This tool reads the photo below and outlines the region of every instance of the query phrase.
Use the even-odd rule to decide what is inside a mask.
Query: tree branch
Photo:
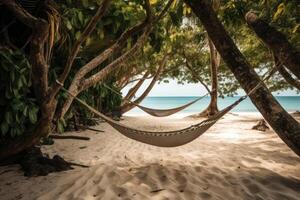
[[[164,16],[168,10],[170,6],[171,6],[174,1],[175,0],[169,0],[161,12],[155,17],[154,22],[155,23],[159,21],[160,19],[164,18]]]
[[[127,112],[133,108],[136,106],[134,105],[141,103],[145,97],[149,94],[155,84],[159,78],[159,77],[162,72],[164,67],[165,67],[168,57],[167,53],[163,58],[161,62],[159,67],[158,68],[156,73],[151,82],[147,88],[140,97],[135,100],[134,103],[128,102],[130,103],[124,104],[121,108],[121,113],[123,113]]]
[[[133,47],[122,55],[107,66],[103,69],[97,73],[86,79],[81,82],[82,87],[81,91],[86,89],[98,82],[104,78],[119,66],[119,64],[120,64],[127,60],[131,57],[136,54],[142,45],[143,45],[152,29],[152,24],[150,24],[145,30],[143,34],[139,38]]]
[[[147,23],[145,19],[144,21],[134,26],[122,33],[122,34],[116,42],[111,46],[93,59],[89,62],[80,68],[80,70],[76,73],[74,78],[69,89],[69,90],[73,87],[77,87],[81,84],[80,83],[86,74],[87,74],[101,64],[106,60],[113,54],[123,46],[123,45],[127,40],[129,38],[146,27]]]
[[[183,49],[183,53],[186,63],[185,61],[186,65],[186,66],[190,71],[193,77],[197,80],[204,86],[207,91],[207,92],[211,93],[211,91],[206,83],[198,76],[196,72],[191,66],[188,61],[188,59]]]
[[[252,12],[248,12],[245,16],[246,21],[248,24],[255,32],[258,37],[263,40],[264,43],[273,51],[276,56],[285,66],[287,68],[299,79],[300,79],[300,51],[290,44],[285,35],[277,30],[266,22],[261,19],[260,19]]]
[[[22,23],[31,28],[34,30],[35,30],[40,23],[46,23],[46,21],[42,19],[38,18],[35,17],[28,12],[24,9],[14,0],[2,0],[0,3],[2,2],[2,5],[4,5],[14,14],[16,18],[22,22]]]
[[[143,76],[136,84],[136,85],[129,90],[126,96],[125,96],[123,101],[125,101],[127,103],[126,101],[131,100],[134,96],[138,90],[144,82],[145,81],[147,76],[149,75],[150,71],[147,71]]]
[[[97,11],[90,21],[89,22],[85,29],[79,38],[75,43],[68,58],[63,72],[58,79],[60,83],[64,83],[72,67],[74,61],[79,51],[82,44],[94,30],[97,24],[101,19],[103,17],[109,6],[110,0],[103,0]],[[62,86],[58,84],[55,82],[51,90],[50,95],[54,97],[58,92]]]
[[[154,75],[149,76],[144,78],[144,77],[134,79],[129,81],[126,85],[130,84],[137,81],[150,79],[154,77]]]
[[[29,57],[30,63],[32,67],[32,78],[33,86],[35,93],[37,99],[40,104],[45,98],[47,94],[48,90],[48,69],[47,64],[45,58],[43,54],[44,50],[44,45],[46,41],[48,35],[49,25],[47,21],[43,19],[35,17],[28,12],[15,1],[13,0],[12,1],[8,0],[3,0],[2,2],[15,16],[21,22],[25,25],[32,29],[32,36],[30,42],[30,50]]]
[[[90,87],[94,84],[98,83],[110,73],[114,70],[118,68],[120,64],[128,59],[137,53],[139,48],[143,45],[146,40],[152,29],[154,24],[160,19],[167,10],[173,0],[170,1],[164,8],[160,14],[153,21],[149,22],[145,20],[141,23],[124,32],[116,43],[102,53],[80,69],[76,74],[68,90],[68,91],[75,96],[84,90]],[[127,51],[107,66],[105,68],[93,75],[88,78],[84,79],[85,75],[95,68],[105,60],[113,53],[122,46],[122,45],[127,39],[140,30],[144,30],[142,35],[139,38],[133,47]],[[69,97],[65,102],[61,110],[57,111],[56,118],[62,118],[69,108],[74,98]]]

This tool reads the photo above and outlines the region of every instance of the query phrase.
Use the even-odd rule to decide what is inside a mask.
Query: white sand
[[[260,117],[258,114],[240,113],[236,114],[228,114],[205,134],[191,143],[180,147],[172,148],[160,148],[140,143],[124,137],[106,124],[102,124],[96,127],[105,131],[105,133],[97,133],[89,131],[73,134],[91,137],[92,141],[57,141],[55,145],[42,148],[51,155],[56,154],[63,156],[66,160],[93,166],[87,169],[77,167],[73,170],[65,172],[51,174],[45,177],[29,178],[23,177],[18,166],[0,168],[0,200],[22,199],[29,200],[35,199],[44,200],[87,200],[94,199],[113,200],[117,199],[156,200],[169,200],[224,199],[300,199],[300,160],[277,136],[273,131],[261,132],[250,129]],[[127,117],[122,122],[145,130],[172,130],[185,127],[198,122],[196,120],[172,118],[134,117]]]

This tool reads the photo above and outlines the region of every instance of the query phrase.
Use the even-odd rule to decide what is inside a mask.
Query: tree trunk
[[[141,103],[144,99],[150,92],[159,78],[159,77],[161,73],[162,72],[167,60],[168,56],[166,54],[163,59],[156,73],[151,82],[147,88],[140,97],[135,100],[134,103],[128,103],[123,105],[120,109],[122,114],[126,113],[127,112],[135,107],[135,104],[137,104]]]
[[[258,19],[256,15],[252,12],[248,12],[245,16],[245,18],[248,24],[255,32],[259,38],[263,40],[264,43],[273,51],[275,55],[279,60],[281,62],[299,79],[300,79],[300,51],[299,51],[291,45],[285,36],[285,35],[280,32],[261,19]]]
[[[54,99],[54,101],[47,103],[43,104],[40,108],[40,113],[41,115],[39,120],[36,124],[33,130],[28,133],[25,133],[23,137],[9,141],[5,141],[5,143],[4,144],[0,144],[0,161],[17,154],[39,143],[41,138],[47,136],[50,132],[53,117],[57,102]]]
[[[210,103],[207,108],[200,113],[192,115],[189,117],[195,118],[202,117],[206,117],[214,115],[219,112],[218,105],[217,106],[218,94],[218,70],[220,63],[220,58],[219,54],[214,46],[213,42],[211,41],[209,37],[208,36],[208,41],[210,52],[210,59],[211,65],[210,63],[211,81],[211,91],[208,87],[199,77],[198,79],[195,72],[192,68],[187,61],[187,66],[190,70],[192,72],[193,76],[197,78],[206,89],[210,94],[210,99],[211,97]]]
[[[217,17],[210,4],[210,0],[184,0],[192,9],[204,26],[209,36],[213,42],[216,48],[245,91],[247,93],[261,82],[260,78],[239,50]],[[272,95],[264,83],[261,87],[256,90],[250,95],[250,99],[261,113],[265,119],[284,142],[300,157],[300,124],[286,112]]]
[[[39,120],[33,129],[26,133],[21,137],[10,141],[6,141],[5,144],[0,144],[0,160],[4,159],[17,154],[28,148],[32,147],[38,143],[42,137],[47,136],[49,133],[52,122],[53,116],[56,107],[57,101],[53,98],[49,98],[48,94],[49,90],[48,85],[48,68],[45,57],[44,50],[44,46],[48,36],[49,24],[44,20],[40,18],[36,18],[29,13],[25,10],[18,4],[14,1],[5,1],[4,3],[13,14],[25,25],[33,29],[33,33],[31,37],[30,43],[29,61],[32,67],[32,78],[34,93],[40,108],[39,115]]]
[[[208,108],[207,113],[209,116],[214,115],[219,111],[217,103],[218,95],[218,70],[220,62],[219,56],[217,51],[213,43],[209,37],[208,39],[210,51],[210,57],[211,63],[210,67],[211,75],[211,84],[212,82],[211,91],[211,100]]]
[[[125,84],[126,85],[127,84],[132,76],[131,73],[127,72],[129,73],[120,78],[120,80],[117,80],[116,85],[117,88],[123,88]],[[131,70],[132,72],[132,69]]]
[[[278,71],[286,81],[288,83],[299,90],[300,92],[300,81],[293,78],[289,72],[285,69],[285,67],[280,64],[276,56],[274,56],[275,66],[277,67]]]

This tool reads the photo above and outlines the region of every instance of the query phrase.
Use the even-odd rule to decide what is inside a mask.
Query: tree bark
[[[146,1],[146,5],[147,16],[145,20],[141,23],[124,32],[117,41],[117,42],[98,56],[92,60],[80,69],[76,74],[68,90],[72,95],[76,96],[82,91],[87,89],[93,85],[100,82],[102,80],[109,74],[120,66],[120,64],[124,62],[137,53],[139,48],[142,46],[150,33],[152,29],[154,24],[158,22],[164,15],[174,0],[169,0],[166,5],[158,15],[153,19],[151,8],[147,8],[150,2]],[[87,78],[84,78],[86,74],[103,62],[113,53],[122,46],[123,43],[130,37],[137,32],[143,30],[143,33],[132,48],[123,54],[103,69],[95,74]],[[74,98],[68,97],[64,103],[62,107],[56,114],[55,119],[63,118],[66,113],[70,107],[72,103]]]
[[[46,137],[49,133],[51,129],[51,126],[53,117],[57,102],[55,101],[51,101],[53,102],[44,103],[40,108],[40,113],[41,115],[39,120],[36,124],[33,130],[32,129],[29,133],[25,133],[24,136],[20,137],[20,138],[9,141],[5,141],[4,145],[0,143],[0,161],[17,154],[39,143],[42,137]]]
[[[71,85],[69,89],[69,92],[75,96],[76,96],[83,91],[87,89],[93,85],[100,82],[111,73],[111,72],[119,67],[121,63],[125,62],[127,60],[132,56],[137,53],[140,48],[144,43],[147,37],[151,30],[151,28],[147,27],[142,36],[141,36],[133,47],[118,58],[97,73],[86,79],[81,81],[77,84]],[[63,118],[66,113],[69,109],[74,99],[72,96],[69,96],[64,103],[62,107],[57,113],[55,118],[58,119]]]
[[[285,66],[287,68],[299,79],[300,79],[300,51],[298,50],[290,44],[285,35],[280,32],[261,19],[258,19],[256,15],[252,12],[248,12],[245,16],[246,21],[248,24],[255,32],[258,37],[263,40],[264,43],[273,51],[275,55]]]
[[[207,111],[208,116],[214,115],[219,112],[218,105],[217,106],[218,92],[218,70],[220,63],[220,61],[218,53],[213,43],[209,37],[208,39],[210,51],[210,57],[211,63],[210,67],[211,75],[211,84],[212,82],[211,91],[211,100],[208,108]]]
[[[41,138],[49,134],[54,115],[57,105],[57,101],[55,98],[57,84],[53,84],[53,88],[49,89],[48,82],[48,68],[44,53],[44,45],[48,35],[49,25],[47,21],[40,18],[37,18],[26,11],[14,0],[0,0],[0,4],[6,6],[15,16],[22,23],[31,28],[33,33],[30,48],[30,59],[32,66],[32,73],[34,91],[40,106],[39,116],[39,120],[36,124],[33,130],[30,130],[30,133],[26,134],[22,137],[0,144],[0,160],[4,159],[13,155],[17,154],[26,149],[31,147],[40,142]],[[74,51],[71,55],[70,62],[65,69],[68,73],[63,73],[62,77],[63,79],[68,74],[69,68],[72,64],[73,56],[78,53],[79,45],[75,45]],[[156,17],[154,21],[159,20],[165,13],[173,1],[174,0],[170,0],[164,8],[162,12]],[[147,23],[144,24],[145,28],[149,20],[151,21],[152,18],[147,11]],[[145,31],[143,35],[145,39],[151,30],[151,26],[149,32]],[[120,59],[111,66],[113,68],[120,63]],[[150,6],[148,0],[146,2],[146,6]],[[122,57],[121,60],[127,60]],[[87,33],[91,31],[90,28]]]
[[[150,73],[150,71],[147,71],[143,76],[136,84],[136,85],[129,90],[126,96],[125,96],[122,104],[128,103],[126,101],[130,100],[128,101],[132,100],[132,99],[135,95],[138,90],[144,82]]]
[[[213,43],[225,62],[239,82],[247,94],[253,88],[258,85],[261,81],[258,75],[250,65],[246,59],[241,53],[221,23],[218,19],[216,14],[213,10],[208,0],[184,0],[191,7],[193,11],[201,21]],[[273,129],[286,144],[300,157],[300,124],[291,116],[286,112],[272,95],[264,83],[250,95],[250,99]]]
[[[169,56],[165,55],[158,68],[156,73],[151,82],[147,88],[140,97],[135,100],[134,103],[128,103],[123,105],[120,109],[122,114],[126,113],[127,112],[135,107],[135,104],[137,104],[141,103],[144,99],[150,92],[159,78],[162,71],[165,66],[168,57]]]
[[[103,0],[97,11],[88,24],[85,28],[85,29],[79,38],[75,43],[72,49],[68,58],[63,72],[58,79],[60,83],[64,83],[72,67],[74,61],[79,51],[82,44],[94,30],[97,24],[101,19],[103,17],[109,6],[110,0]],[[51,88],[51,95],[56,96],[60,89],[61,85],[55,82],[53,86]]]
[[[277,68],[279,73],[280,73],[287,83],[288,83],[299,90],[300,92],[300,81],[293,78],[289,72],[285,69],[285,67],[280,64],[279,61],[275,55],[274,57],[275,65]]]
[[[185,61],[186,65],[185,66],[189,69],[193,77],[202,84],[207,91],[207,92],[211,94],[211,91],[208,86],[200,77],[201,76],[198,76],[196,72],[192,67],[188,61],[187,59],[188,59],[185,55],[186,63]]]
[[[145,78],[141,77],[143,78],[139,78],[133,79],[129,81],[125,84],[122,86],[122,89],[126,87],[128,84],[133,83],[137,81],[140,81],[142,79],[146,79],[144,80],[151,79],[155,76],[154,75],[150,75],[152,76],[149,76]]]
[[[128,71],[128,74],[124,75],[118,80],[116,82],[116,87],[120,88],[124,88],[122,87],[127,84],[132,77],[132,72],[129,73]],[[132,68],[128,70],[132,71],[134,69]]]
[[[120,50],[126,41],[135,34],[140,31],[144,30],[151,22],[152,17],[152,13],[150,8],[148,8],[150,2],[146,1],[146,5],[147,16],[142,22],[137,24],[123,32],[120,37],[116,40],[116,42],[104,51],[90,61],[79,69],[79,70],[75,75],[69,88],[70,93],[81,89],[78,88],[82,87],[82,82],[84,81],[84,77],[93,70],[101,64],[116,52]],[[60,118],[64,115],[61,110],[59,113],[58,111]],[[65,75],[67,70],[65,69],[62,75],[62,76],[61,80]],[[68,101],[65,105],[69,104],[70,100],[66,100]],[[70,68],[69,64],[67,66]],[[60,87],[58,86],[56,85],[56,87]]]
[[[218,86],[218,70],[220,63],[220,57],[213,43],[208,36],[208,41],[210,52],[210,62],[211,82],[211,89],[209,89],[207,85],[201,79],[196,73],[190,65],[188,61],[186,61],[186,65],[188,69],[192,72],[193,77],[197,79],[206,89],[210,94],[211,99],[209,104],[207,108],[200,113],[199,114],[191,115],[190,117],[196,118],[200,117],[204,117],[211,116],[219,112],[218,105],[217,106],[218,90],[217,92]],[[186,60],[187,58],[184,52]]]
[[[30,42],[30,46],[29,61],[32,67],[32,78],[34,93],[40,108],[39,115],[39,120],[36,124],[34,128],[30,132],[15,140],[7,141],[3,144],[0,145],[0,160],[4,159],[17,154],[35,145],[39,142],[41,138],[48,135],[51,127],[53,117],[57,102],[53,99],[48,98],[48,68],[45,57],[44,52],[44,45],[46,41],[48,36],[49,24],[44,20],[33,16],[21,7],[14,1],[4,1],[4,3],[15,15],[17,19],[18,19],[27,26],[33,29],[33,34]]]

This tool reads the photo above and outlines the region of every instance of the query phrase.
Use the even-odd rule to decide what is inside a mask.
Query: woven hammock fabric
[[[80,103],[90,110],[92,112],[100,117],[108,123],[119,132],[125,136],[140,142],[160,147],[174,147],[183,145],[188,143],[194,140],[203,134],[220,119],[248,96],[242,97],[232,104],[213,116],[208,119],[184,129],[172,131],[157,132],[140,130],[136,129],[130,127],[120,123],[106,116],[84,102],[67,91],[68,90],[62,89],[71,95]]]
[[[174,147],[183,145],[188,143],[194,140],[203,134],[220,119],[242,101],[246,98],[242,97],[231,105],[227,107],[221,111],[217,114],[213,116],[208,119],[184,129],[179,130],[162,132],[158,132],[138,130],[127,126],[113,120],[109,118],[98,112],[98,116],[101,117],[108,123],[122,134],[127,137],[133,139],[137,141],[156,146],[161,147]]]
[[[157,117],[164,117],[172,115],[186,108],[202,99],[208,95],[209,93],[206,94],[186,104],[175,108],[167,109],[155,109],[142,106],[137,103],[136,103],[133,101],[128,100],[124,99],[127,101],[131,104],[132,104],[139,108],[150,115]],[[115,93],[119,95],[122,95],[110,87],[104,84],[104,86]]]
[[[184,109],[197,102],[206,96],[207,95],[204,95],[182,106],[176,108],[168,109],[154,109],[145,107],[138,104],[136,104],[133,102],[135,106],[136,106],[145,112],[153,116],[160,117],[164,117],[172,115]]]

